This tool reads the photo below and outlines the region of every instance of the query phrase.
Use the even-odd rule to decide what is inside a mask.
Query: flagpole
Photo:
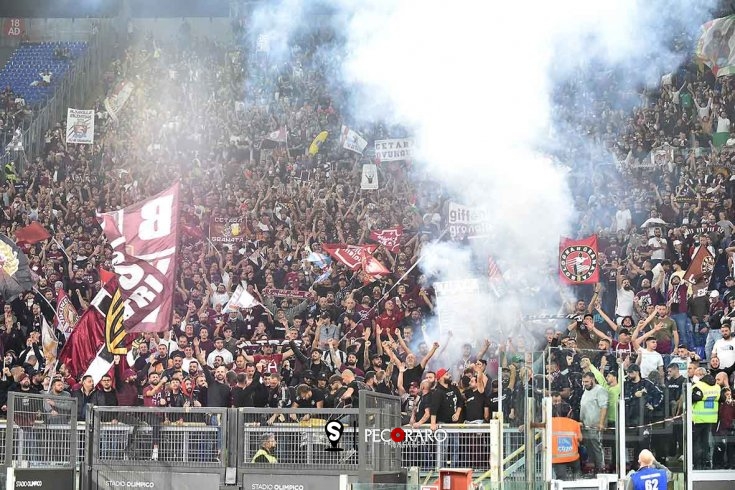
[[[384,293],[380,300],[378,300],[367,312],[368,316],[378,305],[382,300],[387,298],[390,293],[396,288],[421,261],[425,257],[422,254],[417,260],[399,279],[386,293]],[[356,325],[341,337],[338,343],[340,343],[358,326]],[[449,230],[447,227],[444,231],[433,243],[439,242]]]

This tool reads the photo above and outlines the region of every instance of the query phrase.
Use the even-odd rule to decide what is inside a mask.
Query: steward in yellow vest
[[[251,463],[277,463],[277,458],[273,454],[277,444],[276,443],[275,435],[272,433],[266,433],[263,437],[260,449],[256,452],[251,461]]]

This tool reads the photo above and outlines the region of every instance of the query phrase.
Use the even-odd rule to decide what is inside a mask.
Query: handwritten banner
[[[391,139],[377,140],[374,142],[375,156],[378,161],[383,162],[410,160],[413,156],[413,139],[409,138],[402,138],[400,139]]]
[[[210,240],[214,243],[241,243],[246,241],[246,218],[242,217],[215,217],[210,220],[209,233]]]

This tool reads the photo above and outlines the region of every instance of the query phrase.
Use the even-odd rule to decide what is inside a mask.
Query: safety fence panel
[[[260,449],[265,448],[276,457],[279,469],[297,469],[316,470],[323,469],[356,471],[358,467],[357,434],[358,409],[266,409],[244,408],[239,410],[238,415],[242,429],[242,440],[238,450],[239,458],[238,465],[243,468],[268,468],[270,463],[254,461]],[[340,428],[331,436],[327,431],[334,423]]]
[[[7,400],[8,414],[5,435],[4,462],[6,467],[21,468],[44,468],[73,469],[76,465],[78,452],[77,411],[77,400],[71,397],[27,394],[20,392],[10,392]]]
[[[122,466],[143,466],[150,467],[177,464],[190,469],[198,467],[224,468],[223,456],[226,450],[225,439],[225,428],[227,424],[227,409],[203,408],[164,408],[126,407],[125,412],[116,407],[94,407],[92,422],[94,429],[92,433],[93,452],[91,458],[91,465],[118,468]]]

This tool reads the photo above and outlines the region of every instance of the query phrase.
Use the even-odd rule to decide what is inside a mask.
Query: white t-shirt
[[[617,291],[617,302],[615,312],[615,314],[622,317],[627,316],[633,316],[634,312],[634,304],[635,294],[633,290],[626,291],[624,288],[618,288]]]
[[[727,369],[735,364],[735,338],[731,337],[727,340],[721,338],[716,341],[713,347],[712,353],[718,357],[720,361],[720,369]]]
[[[718,116],[717,125],[717,132],[720,133],[729,133],[731,124],[729,119],[725,117],[725,118]]]
[[[626,209],[624,210],[618,210],[615,215],[616,229],[614,230],[617,234],[618,231],[627,231],[631,223],[632,219],[630,210]]]
[[[663,247],[660,249],[652,251],[651,258],[653,260],[664,260],[666,257],[666,250],[667,240],[664,238],[656,237],[654,236],[648,240],[648,245],[653,248],[654,247]]]
[[[654,351],[649,351],[646,349],[641,349],[637,352],[641,358],[640,366],[642,378],[648,378],[649,374],[653,371],[657,370],[659,366],[663,368],[663,357],[658,352]]]
[[[217,356],[221,356],[225,365],[230,365],[233,361],[233,357],[231,352],[227,349],[223,349],[220,351],[215,349],[211,352],[207,358],[207,365],[210,367],[214,367],[214,361]]]

